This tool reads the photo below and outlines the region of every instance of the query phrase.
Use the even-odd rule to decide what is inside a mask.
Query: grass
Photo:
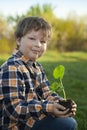
[[[87,91],[87,60],[87,53],[79,52],[65,53],[61,53],[61,54],[55,51],[48,51],[43,57],[39,59],[39,61],[43,66],[46,72],[48,78],[51,84],[54,81],[52,76],[53,70],[56,66],[61,64],[65,66],[65,74],[63,80],[63,84],[64,84],[67,96],[67,98],[72,98],[77,104],[77,112],[75,117],[78,123],[78,130],[87,130],[87,114],[86,116],[87,110],[87,103],[86,99]],[[60,94],[61,96],[61,93]]]
[[[64,53],[59,53],[56,51],[47,51],[43,57],[38,60],[41,63],[45,70],[48,78],[51,84],[54,80],[52,75],[53,71],[53,70],[56,66],[61,64],[65,66],[65,74],[63,79],[63,83],[66,91],[67,97],[73,99],[77,104],[77,112],[75,116],[76,119],[78,123],[78,130],[87,130],[87,114],[86,116],[87,110],[87,103],[86,99],[87,91],[87,66],[87,53],[81,52]],[[0,64],[1,64],[9,57],[4,55],[3,54],[3,58],[0,57]],[[60,94],[61,96],[61,93]]]

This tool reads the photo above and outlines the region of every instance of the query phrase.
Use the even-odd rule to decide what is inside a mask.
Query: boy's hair
[[[39,31],[37,30],[42,29],[44,33],[45,37],[46,35],[48,39],[49,38],[51,34],[51,27],[48,22],[43,19],[44,18],[38,17],[33,16],[31,17],[26,17],[19,21],[19,22],[16,29],[15,34],[15,39],[20,38],[26,34],[28,32],[32,30]]]

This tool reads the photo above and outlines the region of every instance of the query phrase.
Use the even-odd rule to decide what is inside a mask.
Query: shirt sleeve
[[[37,88],[37,95],[38,93],[40,97],[39,98],[43,101],[42,108],[43,111],[45,115],[47,115],[52,114],[53,108],[53,106],[54,102],[58,102],[59,98],[60,98],[57,93],[52,93],[50,89],[50,84],[48,80],[45,72],[41,66],[41,72],[42,76],[41,80],[42,79],[40,86],[40,87]]]
[[[35,119],[39,119],[42,113],[45,111],[49,113],[52,111],[53,107],[53,102],[45,100],[42,102],[35,99],[34,98],[29,101],[26,100],[24,86],[23,87],[24,82],[23,75],[19,68],[18,68],[15,66],[7,66],[9,67],[5,67],[2,72],[2,90],[4,102],[4,108],[6,112],[7,115],[13,120],[17,121],[19,120],[24,121],[28,119],[29,117],[33,117]],[[45,90],[45,87],[44,88]]]

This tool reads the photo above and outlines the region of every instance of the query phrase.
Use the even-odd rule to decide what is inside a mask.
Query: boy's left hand
[[[73,100],[72,106],[72,110],[71,108],[72,114],[71,116],[74,116],[76,114],[77,106],[75,102]]]

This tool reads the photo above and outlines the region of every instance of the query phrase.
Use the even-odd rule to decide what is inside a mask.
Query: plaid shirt
[[[40,120],[49,114],[50,114],[51,111],[53,107],[54,98],[58,95],[54,94],[51,94],[50,90],[49,89],[49,83],[46,77],[44,70],[43,70],[41,65],[37,62],[33,62],[25,58],[21,52],[19,51],[18,51],[13,54],[11,58],[10,58],[1,66],[0,71],[0,130],[30,130],[30,127],[31,129],[35,122],[35,121]]]

